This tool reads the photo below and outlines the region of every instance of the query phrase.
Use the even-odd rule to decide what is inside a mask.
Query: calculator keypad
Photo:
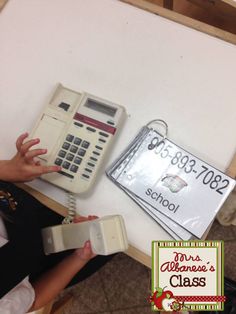
[[[64,158],[66,154],[66,151],[62,150],[60,150],[58,154],[59,157]]]
[[[103,150],[103,146],[106,142],[108,136],[109,135],[103,132],[99,132],[99,140],[98,138],[99,143],[92,150],[87,162],[82,169],[81,166],[83,159],[86,156],[87,150],[92,144],[88,141],[84,140],[81,138],[68,133],[62,145],[54,162],[57,165],[61,166],[63,169],[62,173],[70,178],[74,178],[74,174],[81,173],[82,177],[89,180],[94,171],[96,165]],[[86,128],[91,132],[97,131],[95,129],[88,127]]]
[[[75,164],[80,165],[82,161],[82,158],[78,157],[75,157],[74,162]]]
[[[80,145],[82,140],[81,138],[76,137],[74,140],[74,144],[76,145]]]
[[[78,155],[83,157],[84,155],[85,157],[86,150],[85,150],[81,148],[78,150]]]
[[[68,153],[66,157],[66,158],[68,161],[72,161],[74,157],[74,155],[70,153]]]
[[[61,165],[63,161],[62,159],[58,158],[56,158],[55,163],[56,165],[61,166]]]
[[[86,149],[90,146],[90,143],[86,141],[83,141],[83,142],[81,146]]]
[[[62,168],[74,174],[78,172],[79,168],[79,166],[82,162],[83,158],[86,154],[88,148],[89,148],[90,144],[89,142],[81,139],[81,138],[73,136],[72,134],[67,134],[65,141],[62,145],[61,149],[59,150],[58,155],[54,162],[57,165],[62,166]],[[91,173],[92,171],[88,169],[86,169],[88,173]],[[90,176],[86,176],[87,179]]]
[[[64,142],[62,146],[63,149],[68,150],[70,148],[70,144],[68,142]]]
[[[75,173],[78,171],[79,167],[75,165],[72,165],[70,169],[70,171],[74,172]]]
[[[74,137],[73,135],[69,134],[68,134],[66,138],[66,141],[71,142],[73,141]]]
[[[62,165],[62,166],[64,169],[68,169],[70,167],[70,163],[66,161],[64,161]]]
[[[70,153],[71,152],[75,154],[78,150],[78,146],[72,145],[70,149]]]

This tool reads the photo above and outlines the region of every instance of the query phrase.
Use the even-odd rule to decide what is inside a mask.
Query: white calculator
[[[39,156],[40,164],[51,165],[60,165],[62,170],[60,172],[43,175],[42,179],[71,192],[80,194],[88,191],[92,186],[96,178],[99,169],[119,128],[121,127],[126,115],[124,107],[89,94],[85,92],[76,92],[58,84],[58,85],[53,95],[41,114],[30,136],[32,138],[40,138],[40,143],[37,148],[47,148],[47,154]]]

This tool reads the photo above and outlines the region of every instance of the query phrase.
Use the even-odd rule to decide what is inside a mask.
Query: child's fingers
[[[20,149],[23,144],[24,140],[28,137],[28,133],[27,132],[22,134],[17,138],[16,143],[17,152],[18,151],[20,151]]]
[[[74,223],[78,223],[92,220],[97,219],[98,217],[94,215],[90,215],[87,217],[81,216],[75,217],[73,221]]]
[[[82,216],[78,216],[74,218],[73,221],[74,223],[78,223],[87,221],[89,219],[86,217]]]
[[[90,260],[91,258],[95,256],[95,255],[92,251],[91,243],[90,241],[86,241],[83,248],[83,253],[81,257],[84,259]]]
[[[47,150],[45,149],[35,149],[33,150],[28,151],[24,154],[26,155],[24,156],[27,161],[32,161],[33,158],[47,153]]]
[[[32,139],[21,145],[20,149],[18,150],[21,154],[22,155],[24,156],[29,149],[33,146],[39,143],[41,141],[38,139]]]
[[[96,256],[97,255],[93,253],[90,241],[89,240],[85,242],[83,248],[80,248],[75,251],[76,254],[79,259],[87,263],[89,260]]]
[[[37,166],[35,167],[34,165],[34,172],[35,176],[39,176],[45,174],[55,172],[57,172],[61,170],[61,167],[59,166],[45,166],[39,165],[41,166]]]
[[[98,216],[94,215],[89,215],[88,218],[88,220],[94,220],[100,218]]]

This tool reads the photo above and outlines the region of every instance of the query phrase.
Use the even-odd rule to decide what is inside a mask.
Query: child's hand
[[[38,177],[43,174],[60,171],[62,167],[56,166],[42,166],[39,161],[35,161],[34,158],[41,155],[46,154],[47,150],[45,149],[30,149],[41,141],[38,139],[27,140],[24,144],[24,140],[28,137],[28,133],[24,133],[17,138],[16,144],[17,152],[15,156],[10,160],[0,161],[0,179],[11,182],[19,182],[30,181]]]
[[[97,255],[93,253],[91,248],[91,244],[90,241],[86,241],[83,248],[77,249],[75,252],[75,253],[79,259],[85,262],[87,262],[91,259]],[[83,222],[96,219],[98,218],[98,217],[94,215],[92,216],[85,217],[81,216],[74,218],[74,222],[77,223]]]
[[[93,253],[92,250],[90,241],[88,241],[90,240],[86,241],[83,248],[80,248],[76,250],[74,254],[76,254],[76,255],[79,259],[80,260],[86,263],[94,257],[97,255]]]
[[[88,217],[82,216],[76,216],[73,220],[74,223],[78,223],[92,220],[99,218],[98,216],[94,215],[89,215]]]

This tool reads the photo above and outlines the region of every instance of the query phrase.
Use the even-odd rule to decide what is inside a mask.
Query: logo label
[[[150,300],[154,311],[177,311],[181,310],[198,311],[220,311],[224,309],[223,282],[224,277],[222,260],[223,252],[223,241],[154,241],[152,244],[152,293]]]

